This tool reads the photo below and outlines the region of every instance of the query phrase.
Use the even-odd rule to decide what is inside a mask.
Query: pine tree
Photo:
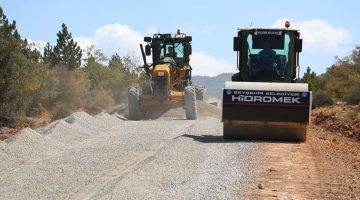
[[[66,67],[71,70],[80,67],[81,64],[82,52],[81,48],[77,44],[72,37],[72,35],[68,30],[67,26],[63,23],[62,26],[62,30],[57,33],[57,44],[53,47],[49,44],[48,43],[44,49],[44,59],[43,57],[44,62],[48,63],[52,66],[59,65],[67,66]]]
[[[48,41],[45,47],[44,46],[43,61],[46,63],[50,63],[48,64],[54,65],[53,61],[55,60],[54,58],[53,49],[53,48],[49,43]]]
[[[39,88],[39,80],[37,76],[37,67],[39,55],[38,53],[30,48],[26,40],[22,40],[17,30],[15,20],[11,24],[3,12],[2,8],[0,6],[0,83],[0,123],[14,123],[19,118],[25,115],[33,97],[33,93]]]
[[[309,87],[309,90],[314,91],[316,91],[318,89],[317,76],[315,72],[310,70],[312,69],[308,66],[306,71],[303,76],[302,81],[302,82],[307,83],[308,83]]]
[[[117,54],[112,55],[109,61],[109,67],[112,69],[119,69],[123,72],[127,71],[126,70],[124,66],[123,62],[120,56],[116,53]]]
[[[354,48],[351,58],[352,56],[352,60],[354,64],[354,65],[358,65],[355,67],[357,67],[359,71],[360,67],[360,46],[356,46],[355,49]]]
[[[23,47],[23,53],[25,54],[28,59],[32,60],[37,61],[39,62],[41,58],[41,53],[37,49],[32,47],[32,44],[29,44],[27,40],[28,39],[25,39],[23,45],[24,49]]]

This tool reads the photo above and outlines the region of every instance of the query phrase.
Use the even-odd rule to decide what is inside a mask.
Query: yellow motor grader
[[[204,95],[201,92],[199,93],[192,84],[191,79],[191,74],[192,68],[189,63],[192,52],[192,47],[191,45],[192,37],[178,31],[173,37],[170,33],[164,34],[157,33],[150,37],[144,37],[144,41],[148,44],[145,45],[145,52],[142,43],[140,47],[144,63],[143,67],[148,79],[147,85],[141,87],[141,91],[135,87],[129,87],[128,94],[129,120],[138,120],[142,119],[142,112],[148,108],[159,106],[182,106],[185,108],[186,118],[193,120],[197,118],[196,92],[200,96]],[[153,64],[148,64],[146,60],[146,56],[149,56],[152,55]]]

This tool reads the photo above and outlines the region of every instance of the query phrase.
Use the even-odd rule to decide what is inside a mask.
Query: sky
[[[256,1],[230,0],[215,1],[201,0],[179,0],[175,1],[159,0],[146,1],[124,0],[104,0],[100,1],[86,0],[0,0],[0,5],[8,19],[16,21],[18,30],[21,36],[35,43],[37,47],[41,48],[48,42],[52,45],[56,44],[56,34],[60,31],[62,22],[67,25],[74,38],[83,49],[90,45],[94,45],[109,57],[116,52],[122,56],[135,56],[141,63],[139,44],[143,42],[143,36],[151,36],[155,33],[175,33],[178,28],[183,32],[192,36],[193,53],[190,62],[193,68],[193,75],[200,75],[213,76],[226,72],[236,72],[236,53],[232,50],[233,46],[232,42],[237,33],[237,28],[248,27],[282,27],[286,19],[290,20],[292,28],[299,29],[304,42],[300,59],[301,75],[308,65],[318,74],[324,73],[335,61],[335,56],[342,57],[349,55],[356,45],[360,45],[360,27],[359,16],[360,1],[356,0],[339,1],[317,0],[286,1],[274,0],[260,0]]]

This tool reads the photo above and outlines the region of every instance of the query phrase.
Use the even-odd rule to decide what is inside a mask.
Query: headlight
[[[160,73],[159,71],[157,75],[160,76],[164,76],[164,72],[160,71]]]

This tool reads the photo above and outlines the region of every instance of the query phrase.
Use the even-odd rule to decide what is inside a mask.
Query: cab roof
[[[284,28],[264,28],[260,27],[256,28],[249,27],[247,28],[239,28],[236,30],[241,31],[292,31],[296,32],[300,31],[298,29]]]

